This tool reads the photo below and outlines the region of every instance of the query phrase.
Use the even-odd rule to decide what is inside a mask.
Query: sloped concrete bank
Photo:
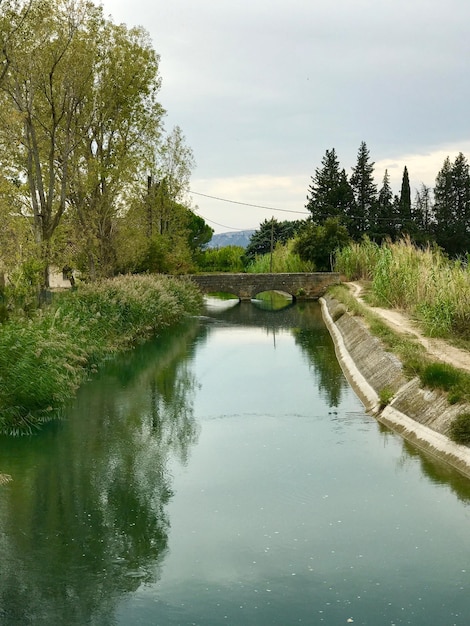
[[[418,447],[448,463],[463,474],[470,478],[470,448],[455,443],[447,436],[451,423],[459,413],[470,411],[470,406],[460,404],[450,405],[444,393],[421,388],[419,378],[408,380],[404,375],[402,365],[398,358],[384,349],[380,341],[369,332],[363,320],[348,313],[343,304],[327,295],[320,299],[323,317],[334,342],[337,357],[346,376],[365,406],[366,410],[375,416],[379,421],[398,433]],[[380,394],[385,388],[394,395],[389,404],[382,409],[380,405]]]

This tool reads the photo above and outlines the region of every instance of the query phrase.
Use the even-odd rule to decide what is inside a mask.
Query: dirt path
[[[418,339],[420,343],[424,346],[428,353],[438,360],[468,371],[470,371],[470,352],[456,348],[452,346],[443,340],[425,337],[420,331],[417,325],[407,315],[396,310],[373,307],[364,302],[362,296],[363,288],[359,283],[355,282],[344,283],[349,286],[351,293],[365,306],[380,317],[394,330],[401,333],[407,333],[412,335]]]

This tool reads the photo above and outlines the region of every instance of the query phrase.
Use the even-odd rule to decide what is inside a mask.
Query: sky
[[[114,22],[145,27],[160,58],[160,102],[167,112],[164,126],[169,133],[174,126],[180,126],[197,162],[191,178],[191,206],[217,233],[257,228],[264,219],[302,219],[308,216],[305,207],[309,184],[327,149],[333,148],[349,176],[356,163],[359,144],[365,140],[375,167],[375,179],[379,187],[387,168],[394,191],[399,194],[404,165],[409,172],[412,195],[422,183],[432,187],[447,155],[453,160],[461,152],[470,157],[470,73],[469,0],[197,0],[106,0],[101,3],[106,16],[112,16]]]

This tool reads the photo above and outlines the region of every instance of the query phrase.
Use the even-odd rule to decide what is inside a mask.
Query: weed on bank
[[[21,318],[0,325],[0,432],[12,434],[27,433],[42,422],[55,418],[82,382],[94,372],[105,359],[155,335],[178,322],[187,314],[194,314],[200,310],[202,298],[196,287],[187,281],[159,275],[155,276],[125,276],[99,283],[80,286],[76,291],[56,295],[52,305],[37,312],[31,319]]]

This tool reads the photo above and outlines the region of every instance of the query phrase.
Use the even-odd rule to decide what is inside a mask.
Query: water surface
[[[0,468],[15,480],[0,490],[0,624],[107,625],[289,625],[293,624],[438,625],[467,624],[470,613],[468,537],[470,489],[468,480],[410,446],[367,415],[342,374],[317,304],[291,306],[276,313],[248,303],[225,309],[212,309],[203,317],[110,363],[98,377],[84,386],[62,420],[31,439],[0,439]]]

